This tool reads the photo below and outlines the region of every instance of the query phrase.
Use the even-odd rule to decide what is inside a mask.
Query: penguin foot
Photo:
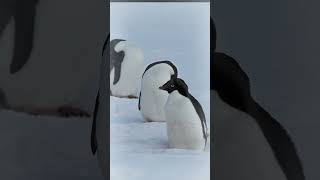
[[[138,99],[138,97],[136,96],[130,95],[126,97],[129,99]]]
[[[81,109],[68,106],[63,106],[59,108],[58,109],[58,114],[63,117],[90,117],[90,114],[87,112]]]
[[[138,99],[138,97],[133,95],[123,96],[115,95],[111,94],[110,96],[111,96],[119,98],[133,99]]]
[[[147,123],[154,122],[152,120],[148,118],[144,118],[144,122]]]

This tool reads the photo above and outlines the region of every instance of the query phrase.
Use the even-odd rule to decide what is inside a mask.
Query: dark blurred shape
[[[27,1],[19,0],[0,0],[0,36],[6,27],[9,23],[11,18],[13,18],[15,23],[15,36],[14,51],[12,61],[10,67],[10,73],[13,74],[19,71],[27,62],[30,56],[33,47],[34,29],[34,24],[36,11],[36,7],[38,3],[38,0],[31,0]]]
[[[222,100],[229,105],[251,116],[259,126],[270,147],[271,147],[275,157],[288,180],[304,180],[305,178],[303,168],[295,146],[289,135],[280,123],[276,120],[266,111],[252,98],[250,90],[250,82],[249,78],[236,61],[235,59],[223,53],[214,53],[215,47],[212,50],[211,57],[213,58],[212,63],[213,68],[211,71],[211,86],[212,90],[216,91]],[[215,28],[212,28],[212,37],[216,37]],[[215,27],[213,21],[212,22],[211,26]],[[216,39],[211,39],[211,41],[216,41]],[[219,147],[219,144],[215,145]]]

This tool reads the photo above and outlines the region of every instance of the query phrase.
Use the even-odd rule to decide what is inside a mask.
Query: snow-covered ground
[[[117,97],[111,97],[110,102],[111,106],[110,113],[110,138],[111,180],[176,180],[180,179],[187,180],[209,180],[210,176],[210,149],[208,148],[204,151],[197,151],[173,149],[169,149],[167,144],[166,123],[162,122],[145,123],[138,109],[138,100],[115,98]],[[196,96],[203,105],[207,117],[208,127],[210,126],[209,107],[209,99],[204,96]]]

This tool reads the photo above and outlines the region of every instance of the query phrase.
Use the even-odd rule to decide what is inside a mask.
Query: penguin
[[[110,91],[112,96],[123,98],[138,98],[139,95],[141,78],[144,68],[144,57],[141,49],[137,47],[131,43],[125,40],[121,39],[113,39],[110,43]],[[108,51],[108,49],[104,49]]]
[[[207,142],[208,132],[206,122],[205,115],[200,103],[189,93],[187,84],[181,79],[176,77],[173,77],[166,83],[159,88],[168,92],[169,96],[165,105],[164,111],[167,122],[167,131],[169,146],[169,148],[186,149],[190,149],[195,150],[200,149],[204,150]]]
[[[295,145],[286,129],[252,97],[250,87],[250,80],[248,76],[234,58],[223,53],[215,52],[216,42],[215,28],[213,20],[211,18],[211,33],[214,33],[211,40],[211,60],[212,64],[211,77],[211,97],[213,104],[211,111],[213,119],[214,135],[213,133],[215,151],[214,155],[214,170],[215,178],[235,180],[240,178],[251,180],[255,179],[266,180],[272,179],[283,180],[305,180],[304,170]]]
[[[33,48],[34,28],[36,12],[36,8],[38,4],[38,0],[22,1],[24,0],[2,0],[0,3],[0,38],[12,17],[15,23],[14,51],[12,59],[10,66],[10,73],[13,74],[17,73],[26,64],[29,59],[31,52]]]
[[[106,132],[109,132],[108,126],[109,112],[109,108],[110,96],[108,93],[108,71],[107,73],[108,65],[109,57],[110,57],[108,49],[110,48],[109,43],[104,44],[102,52],[102,57],[100,71],[99,86],[95,101],[92,127],[91,134],[91,149],[93,155],[97,154],[100,167],[103,176],[107,178],[108,172],[106,171],[110,168],[107,167],[109,162],[107,158],[109,155],[109,148],[107,148],[107,142],[109,139],[109,134]],[[108,35],[106,40],[107,43],[110,38],[110,35]]]
[[[177,68],[172,62],[168,61],[158,61],[160,62],[155,62],[147,66],[144,72],[142,77],[141,88],[138,105],[138,109],[139,109],[145,121],[148,122],[154,121],[157,122],[165,121],[164,106],[167,100],[168,96],[168,92],[158,89],[163,85],[171,79],[171,77],[177,77],[178,75]]]

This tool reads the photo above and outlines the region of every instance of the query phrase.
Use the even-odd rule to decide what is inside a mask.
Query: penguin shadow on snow
[[[248,76],[242,69],[235,59],[223,53],[215,52],[216,44],[216,29],[213,21],[211,18],[211,60],[212,64],[211,77],[211,91],[217,93],[217,97],[213,96],[213,103],[217,102],[216,105],[221,105],[220,101],[224,103],[230,107],[248,115],[253,119],[256,124],[260,129],[263,135],[272,151],[272,153],[285,176],[287,180],[305,180],[304,170],[294,143],[289,134],[281,124],[275,119],[252,98],[250,87],[250,81]],[[214,119],[214,145],[217,150],[215,154],[214,154],[216,174],[224,174],[220,172],[227,172],[231,173],[229,167],[236,163],[232,160],[224,163],[228,157],[234,156],[227,152],[232,152],[228,147],[230,148],[227,141],[231,141],[230,138],[234,132],[228,131],[232,127],[231,123],[229,128],[223,128],[222,125],[226,120],[221,117],[216,115],[218,119]],[[235,141],[246,141],[246,139],[238,139]],[[252,154],[255,154],[255,150],[251,148]],[[250,173],[258,173],[251,170]],[[257,166],[261,165],[256,164],[251,167]],[[217,109],[222,110],[221,108],[216,107]],[[215,108],[215,104],[213,104],[213,108]],[[238,123],[246,123],[245,121]],[[261,146],[261,144],[257,144],[257,146]],[[251,147],[243,147],[247,149]],[[225,151],[221,150],[225,147]],[[219,130],[220,127],[224,130]],[[246,166],[244,162],[243,167]],[[238,119],[239,122],[242,119]],[[242,159],[245,161],[246,158]]]

